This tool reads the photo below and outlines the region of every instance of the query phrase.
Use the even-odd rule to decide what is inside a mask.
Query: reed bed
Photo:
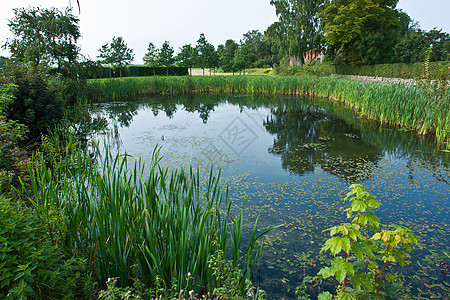
[[[115,99],[120,98],[154,94],[224,93],[287,94],[297,94],[324,97],[336,101],[341,101],[358,110],[361,116],[388,124],[400,126],[416,131],[422,135],[430,134],[436,136],[436,142],[444,148],[450,149],[450,90],[439,93],[417,88],[400,85],[388,85],[380,83],[368,83],[339,78],[306,76],[302,77],[244,76],[186,76],[184,77],[152,77],[130,78],[92,81],[90,86],[94,87],[95,93],[90,96],[91,100]]]
[[[245,279],[249,278],[261,252],[261,248],[257,247],[258,240],[272,228],[257,233],[257,217],[246,246],[242,241],[242,207],[237,217],[233,218],[230,212],[233,203],[228,199],[227,190],[220,182],[220,171],[214,172],[212,168],[206,182],[200,182],[199,170],[191,168],[187,170],[177,169],[171,171],[159,165],[158,148],[154,151],[149,172],[144,173],[144,164],[125,155],[112,156],[107,149],[105,155],[95,159],[86,151],[72,147],[63,158],[46,161],[42,155],[36,155],[31,172],[32,194],[29,198],[44,218],[53,219],[56,211],[62,214],[62,225],[54,233],[63,249],[70,254],[77,254],[88,258],[90,271],[103,283],[110,277],[118,277],[120,285],[127,286],[130,279],[138,279],[151,289],[161,283],[166,292],[194,287],[200,292],[210,291],[221,284],[208,266],[208,261],[218,253],[226,253],[233,258],[233,266],[244,270],[241,280],[242,287]],[[193,280],[187,281],[185,275],[192,273]]]

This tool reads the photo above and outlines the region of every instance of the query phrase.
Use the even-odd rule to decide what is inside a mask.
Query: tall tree
[[[4,45],[11,53],[12,58],[24,62],[33,62],[36,66],[40,64],[43,58],[47,60],[51,64],[56,64],[59,70],[65,63],[72,64],[76,61],[80,49],[76,44],[80,36],[79,26],[78,25],[79,19],[72,15],[71,9],[67,8],[62,12],[55,8],[46,9],[31,7],[26,8],[18,8],[14,9],[14,17],[10,20],[8,25],[15,38],[8,39]]]
[[[133,50],[129,48],[125,42],[124,42],[123,38],[119,36],[120,37],[113,37],[111,44],[105,43],[99,50],[100,53],[98,57],[100,58],[102,63],[117,67],[119,68],[120,76],[121,78],[122,74],[122,67],[129,64],[133,61],[134,57]]]
[[[192,74],[192,65],[193,67],[197,58],[198,54],[196,51],[195,47],[192,47],[191,44],[184,44],[180,49],[180,51],[177,56],[176,59],[179,65],[187,67],[190,69],[190,74]]]
[[[251,62],[253,67],[262,67],[265,65],[272,65],[276,60],[274,52],[272,51],[270,42],[267,39],[260,31],[256,30],[251,30],[243,35],[243,43],[247,45],[249,49],[254,55],[255,62]]]
[[[143,60],[145,65],[153,66],[157,65],[158,55],[158,50],[153,43],[150,42],[148,46],[147,51],[144,56]]]
[[[243,71],[244,75],[245,74],[245,70],[251,66],[252,62],[254,59],[254,55],[250,50],[248,46],[242,43],[236,51],[235,54],[233,61],[233,68],[238,71]]]
[[[173,57],[174,51],[172,47],[171,47],[169,42],[165,41],[159,51],[158,58],[157,60],[159,65],[167,67],[166,68],[166,73],[168,77],[168,68],[174,64],[175,60],[174,55]]]
[[[228,39],[225,43],[223,50],[220,56],[220,65],[222,68],[224,72],[232,72],[234,76],[234,72],[237,71],[234,66],[234,61],[235,53],[239,46],[234,40]]]
[[[269,31],[268,37],[278,45],[283,54],[291,57],[295,55],[303,64],[305,55],[307,51],[321,47],[321,39],[323,35],[321,23],[318,13],[322,8],[324,0],[271,0],[271,4],[276,8],[276,13],[279,19]]]
[[[208,68],[214,68],[218,66],[219,64],[219,59],[214,46],[208,42],[204,34],[205,33],[201,33],[199,38],[197,41],[196,50],[198,54],[198,64],[203,70],[203,76],[205,67]]]
[[[323,11],[319,12],[322,18],[325,34],[324,41],[335,51],[342,53],[344,60],[352,64],[367,64],[388,62],[394,58],[393,48],[396,42],[396,35],[401,28],[401,12],[395,9],[398,0],[336,0],[332,1],[328,0]]]

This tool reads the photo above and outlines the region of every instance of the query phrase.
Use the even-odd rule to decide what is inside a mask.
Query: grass
[[[91,81],[90,84],[96,92],[89,96],[92,100],[113,99],[153,94],[225,93],[280,94],[297,94],[324,97],[336,101],[341,101],[359,111],[361,116],[384,123],[400,126],[416,131],[422,135],[430,134],[435,136],[437,144],[446,149],[450,149],[450,94],[448,90],[441,93],[431,92],[425,89],[420,89],[398,85],[388,85],[380,83],[369,83],[338,78],[307,76],[298,77],[290,76],[285,77],[261,76],[218,76],[152,77],[130,78]]]
[[[50,221],[55,211],[61,213],[63,225],[53,234],[64,237],[59,246],[70,255],[76,253],[88,258],[89,271],[94,274],[99,282],[104,282],[111,277],[117,277],[121,286],[130,285],[129,280],[141,280],[150,290],[162,281],[166,293],[186,287],[185,275],[190,273],[194,276],[188,287],[203,291],[211,291],[220,284],[208,266],[208,262],[217,252],[224,253],[231,252],[233,267],[244,268],[240,284],[244,286],[245,279],[251,278],[252,269],[259,257],[261,249],[257,247],[257,241],[272,228],[257,232],[257,218],[246,246],[242,241],[242,207],[236,219],[229,213],[232,204],[220,180],[220,171],[216,172],[212,169],[206,182],[200,182],[199,170],[191,168],[187,170],[182,169],[169,171],[159,165],[159,150],[155,149],[148,171],[140,160],[134,160],[128,154],[112,156],[106,148],[106,154],[95,159],[86,151],[76,148],[72,145],[64,155],[47,160],[40,154],[36,155],[30,172],[32,192],[29,198],[44,219]]]

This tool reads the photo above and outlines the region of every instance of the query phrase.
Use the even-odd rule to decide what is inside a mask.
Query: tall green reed
[[[158,278],[163,280],[167,292],[186,287],[185,275],[191,273],[194,279],[189,287],[210,291],[220,283],[208,267],[208,262],[219,250],[225,253],[230,250],[234,266],[244,268],[242,282],[251,276],[252,270],[262,251],[257,247],[258,241],[273,227],[258,233],[256,221],[246,245],[242,245],[242,217],[243,205],[237,220],[231,214],[232,201],[228,199],[227,188],[222,186],[219,173],[211,169],[206,182],[200,182],[200,170],[195,168],[170,170],[160,166],[159,148],[154,150],[148,172],[144,163],[127,155],[112,155],[107,147],[103,155],[93,158],[92,153],[74,145],[69,139],[69,145],[60,157],[49,162],[43,155],[38,153],[30,170],[32,192],[29,198],[44,218],[50,218],[53,211],[61,211],[65,216],[65,231],[59,234],[65,237],[61,245],[68,253],[81,255],[88,258],[90,271],[103,283],[110,277],[118,277],[120,285],[126,285],[133,279],[142,281],[150,288],[154,287]]]

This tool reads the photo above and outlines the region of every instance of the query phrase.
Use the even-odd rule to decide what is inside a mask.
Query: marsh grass
[[[184,77],[153,77],[131,78],[92,81],[91,84],[97,92],[90,96],[91,100],[113,99],[153,94],[221,93],[284,94],[294,94],[324,97],[337,101],[341,101],[359,111],[361,116],[388,124],[404,127],[416,131],[422,135],[435,135],[437,143],[446,149],[450,149],[450,91],[446,90],[439,93],[428,90],[400,85],[388,85],[380,83],[368,83],[332,77],[321,77],[305,76],[299,77],[261,76],[186,76]]]
[[[273,227],[258,233],[256,221],[245,246],[242,241],[243,225],[242,216],[243,206],[235,219],[230,212],[233,203],[228,199],[227,188],[222,186],[220,179],[220,171],[216,172],[211,168],[207,181],[200,182],[199,168],[169,170],[160,166],[159,150],[155,148],[148,173],[144,173],[144,163],[127,155],[112,155],[107,148],[104,155],[93,158],[91,153],[76,147],[70,142],[65,154],[48,162],[40,153],[35,156],[33,165],[30,169],[32,192],[29,199],[39,211],[42,218],[50,218],[53,211],[60,211],[65,217],[65,223],[57,232],[50,230],[52,238],[59,235],[59,246],[70,254],[81,255],[88,258],[89,269],[101,283],[112,277],[118,277],[118,284],[125,286],[131,284],[130,280],[140,280],[150,289],[162,279],[166,293],[186,287],[186,274],[191,273],[193,277],[188,287],[203,291],[211,291],[220,284],[208,266],[208,262],[218,250],[231,256],[233,266],[244,270],[240,283],[243,288],[245,280],[249,278],[261,252],[257,242]]]

